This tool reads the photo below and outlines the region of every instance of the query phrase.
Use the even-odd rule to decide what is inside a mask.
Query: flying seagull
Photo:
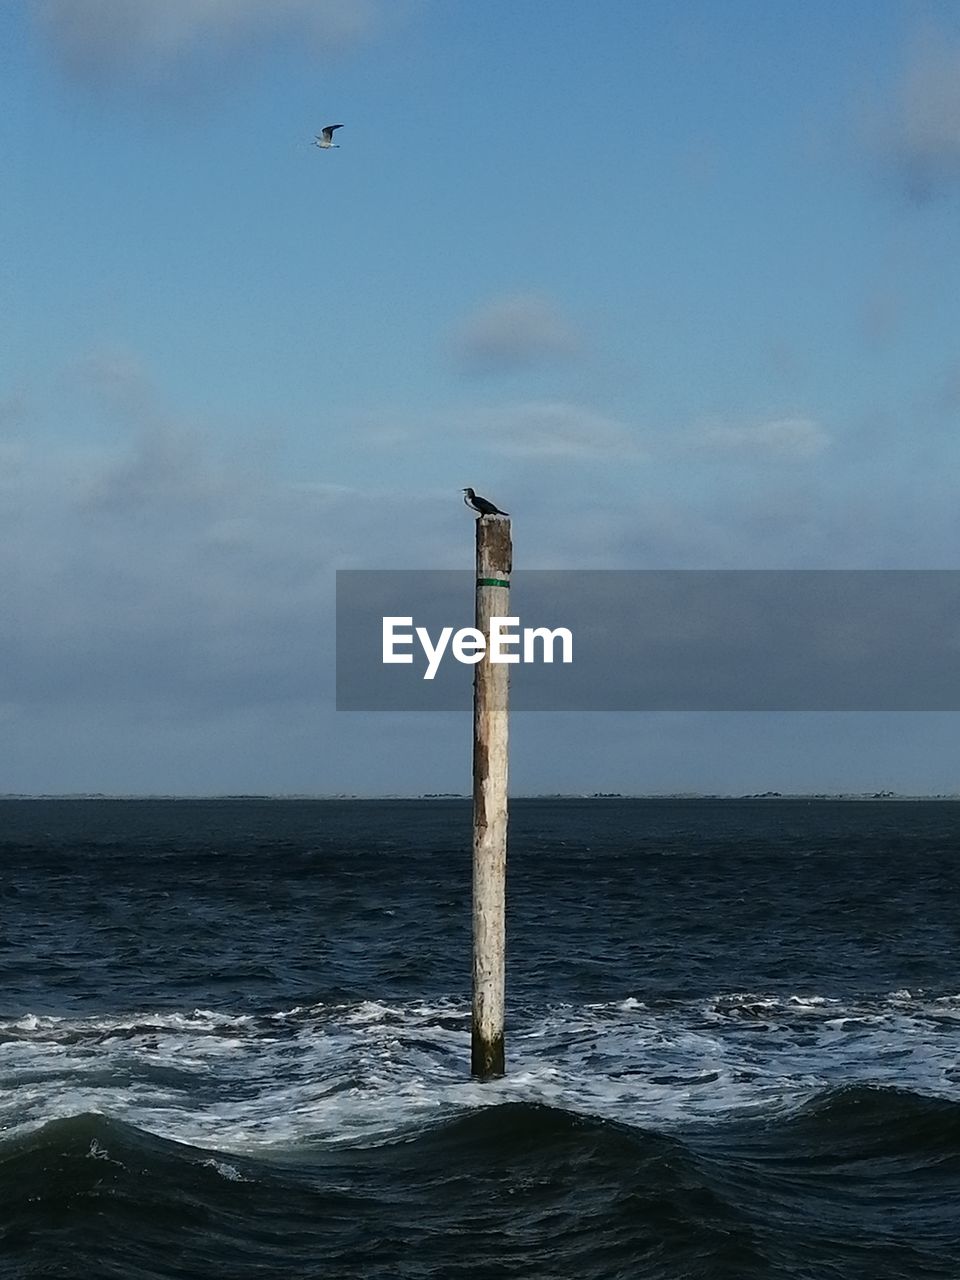
[[[491,515],[506,515],[510,514],[501,510],[488,500],[476,494],[474,490],[470,487],[464,489],[464,501],[467,506],[482,516]]]
[[[339,147],[339,144],[333,143],[333,134],[335,130],[344,127],[340,124],[326,125],[322,130],[321,134],[315,136],[315,145],[324,149]]]

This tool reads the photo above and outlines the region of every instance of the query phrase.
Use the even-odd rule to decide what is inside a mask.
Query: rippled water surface
[[[112,801],[0,801],[0,1275],[122,1277],[798,1277],[960,1277],[960,805],[949,802],[527,801],[512,805],[509,870],[508,1077],[487,1085],[471,1082],[469,1072],[470,814],[468,802]]]

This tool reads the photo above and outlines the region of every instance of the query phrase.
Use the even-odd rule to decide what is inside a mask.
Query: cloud
[[[168,417],[149,372],[138,356],[127,348],[119,345],[103,345],[86,352],[66,367],[61,379],[75,397],[93,404],[97,411],[124,425],[132,425],[140,429],[166,421]]]
[[[334,570],[345,568],[470,568],[474,529],[457,490],[471,483],[513,512],[518,568],[949,567],[957,516],[949,479],[952,444],[936,461],[937,484],[923,464],[875,465],[864,478],[862,458],[838,457],[835,477],[803,467],[770,467],[758,485],[755,472],[704,465],[669,442],[581,404],[534,400],[454,414],[417,414],[418,446],[384,458],[371,448],[357,469],[310,469],[299,445],[272,453],[235,425],[228,436],[206,428],[202,414],[178,411],[149,368],[124,349],[102,349],[58,377],[55,370],[19,393],[31,410],[0,433],[0,765],[10,790],[225,791],[452,790],[469,774],[469,741],[458,730],[430,729],[436,750],[423,765],[419,717],[390,720],[334,715]],[[558,789],[558,768],[572,789],[593,789],[547,731],[527,746],[527,759],[541,759],[532,789]],[[81,439],[75,410],[92,404],[96,427]],[[356,442],[354,423],[330,425]],[[656,444],[659,457],[644,458],[643,448]]]
[[[357,561],[387,520],[400,525],[402,500],[376,493],[352,494],[335,486],[300,487],[249,460],[236,460],[246,449],[226,451],[196,432],[173,423],[152,427],[114,447],[78,449],[64,445],[24,443],[10,484],[0,484],[0,597],[0,703],[25,706],[145,708],[198,721],[246,707],[301,701],[318,705],[330,699],[332,688],[331,616],[334,569]],[[441,538],[429,529],[423,542],[439,546]],[[403,551],[417,546],[413,528]]]
[[[351,488],[342,472],[289,473],[237,428],[226,440],[170,407],[167,398],[135,359],[115,351],[81,363],[116,428],[101,428],[81,447],[72,428],[57,439],[43,424],[60,416],[49,400],[40,421],[1,441],[0,483],[0,701],[28,718],[118,713],[152,723],[210,724],[249,710],[271,723],[285,719],[288,709],[329,705],[333,682],[333,571],[343,568],[460,568],[470,563],[472,529],[457,489],[470,482],[512,512],[525,566],[629,567],[935,565],[949,558],[956,512],[949,484],[925,493],[922,510],[905,495],[916,490],[916,475],[880,469],[879,484],[823,486],[821,477],[796,467],[773,468],[760,487],[749,474],[723,474],[675,451],[656,459],[643,453],[649,438],[614,417],[564,401],[532,401],[474,410],[461,417],[478,452],[468,452],[462,434],[437,421],[427,438],[429,447],[385,466],[375,455]],[[718,434],[718,444],[729,453],[818,438],[815,424],[788,427],[782,422]],[[50,377],[46,394],[76,403],[76,386]]]
[[[542,459],[639,458],[645,456],[633,431],[618,421],[577,405],[564,402],[527,402],[478,412],[473,417],[472,433],[475,440],[484,441],[501,454],[517,457]]]
[[[817,423],[807,418],[784,418],[753,425],[712,425],[701,429],[694,437],[694,446],[717,454],[758,459],[809,460],[822,454],[830,445],[830,435]]]
[[[240,49],[256,48],[273,39],[292,39],[303,43],[312,54],[330,52],[371,37],[397,11],[383,0],[161,0],[38,0],[35,10],[40,27],[66,72],[93,83],[130,79],[160,82],[189,66],[220,57]]]
[[[31,430],[0,439],[0,703],[19,706],[147,708],[197,721],[239,708],[291,701],[322,703],[332,688],[331,610],[334,569],[356,563],[385,519],[398,523],[408,495],[354,492],[339,485],[294,483],[278,473],[262,443],[235,435],[222,444],[201,423],[173,412],[159,388],[136,359],[120,350],[96,354],[75,364],[58,385],[74,405],[80,387],[90,393],[102,429],[87,443]],[[396,555],[417,554],[417,521],[408,517],[411,535]],[[420,536],[427,547],[442,543],[426,516]],[[112,440],[103,425],[112,421],[116,431]],[[391,564],[392,546],[382,557]]]
[[[891,106],[883,115],[879,131],[881,148],[903,188],[911,199],[920,203],[945,195],[960,184],[960,40],[943,30],[928,27],[914,37],[907,50]]]
[[[552,302],[536,295],[520,294],[495,299],[466,318],[454,340],[454,351],[458,365],[463,372],[476,375],[507,373],[569,359],[577,355],[580,345],[578,335]]]

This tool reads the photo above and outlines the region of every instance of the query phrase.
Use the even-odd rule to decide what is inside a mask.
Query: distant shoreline
[[[960,802],[960,793],[902,793],[890,791],[873,792],[805,793],[758,792],[754,793],[712,793],[690,792],[661,793],[535,793],[512,795],[510,801],[614,801],[647,802],[655,801],[798,802]],[[442,793],[365,795],[342,793],[324,794],[302,793],[216,793],[206,794],[146,793],[85,793],[0,793],[0,801],[123,801],[127,802],[170,801],[198,802],[203,801],[265,801],[281,803],[292,801],[330,802],[430,801],[469,801],[469,793]]]

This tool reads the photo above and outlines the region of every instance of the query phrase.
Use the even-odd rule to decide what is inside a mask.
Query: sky
[[[469,484],[511,512],[518,568],[956,569],[960,396],[960,10],[951,2],[711,0],[486,0],[165,0],[10,0],[0,8],[0,303],[0,792],[403,794],[469,790],[471,727],[462,714],[337,713],[334,706],[334,585],[336,569],[470,568],[474,532],[459,491]],[[692,713],[514,715],[511,762],[514,792],[960,791],[956,714]],[[310,146],[322,125],[337,122],[338,150]]]

